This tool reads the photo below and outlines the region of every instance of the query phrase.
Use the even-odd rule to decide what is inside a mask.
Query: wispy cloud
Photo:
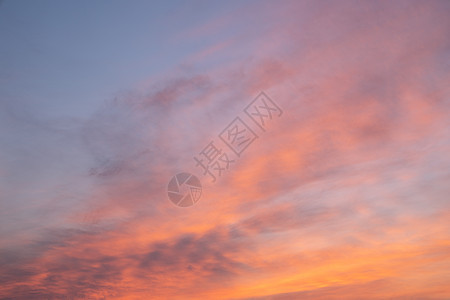
[[[252,2],[236,15],[230,14],[186,30],[186,36],[199,39],[227,31],[227,25],[236,21],[241,32],[232,38],[206,45],[203,51],[186,54],[186,64],[144,88],[119,93],[83,120],[43,121],[19,105],[2,104],[0,124],[8,129],[0,168],[2,183],[0,298],[48,298],[257,299],[366,299],[448,298],[449,230],[449,107],[449,5],[444,1],[414,2],[307,2],[287,1],[282,4]],[[196,167],[193,157],[229,123],[263,89],[283,108],[283,116],[273,121],[266,132],[258,131],[259,138],[215,184]],[[184,171],[196,174],[203,183],[203,196],[195,206],[185,209],[176,208],[167,198],[166,186],[172,175]],[[201,64],[203,57],[216,63]],[[248,16],[254,6],[256,14]]]

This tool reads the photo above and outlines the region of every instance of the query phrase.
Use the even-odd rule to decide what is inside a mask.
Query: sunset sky
[[[252,1],[36,0],[0,0],[0,299],[450,299],[450,1],[324,1]],[[199,201],[190,207],[179,207],[170,201],[167,187],[174,174],[189,173],[201,181],[202,191]],[[216,181],[195,161],[211,142],[233,162],[220,174],[210,167]],[[223,140],[237,117],[256,137],[238,156]],[[266,111],[262,128],[244,111],[261,94],[280,111]]]

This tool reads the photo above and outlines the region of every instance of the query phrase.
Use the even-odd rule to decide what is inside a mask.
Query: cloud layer
[[[450,64],[450,5],[444,1],[373,2],[369,1],[284,1],[281,5],[274,2],[250,2],[237,11],[223,13],[220,18],[187,29],[171,39],[181,46],[187,38],[209,41],[202,51],[188,54],[182,64],[150,84],[143,79],[134,90],[120,91],[85,119],[42,120],[11,102],[2,101],[0,124],[9,127],[2,139],[1,177],[0,298],[37,299],[81,298],[154,299],[447,299],[450,293],[446,283],[450,280],[449,202],[450,138]],[[265,132],[252,125],[259,137],[214,184],[192,160],[211,140],[233,155],[217,136],[237,115],[246,120],[243,109],[263,90],[283,109],[283,116],[273,119]],[[178,208],[167,199],[166,186],[172,176],[180,172],[191,172],[202,180],[203,196],[194,207]]]

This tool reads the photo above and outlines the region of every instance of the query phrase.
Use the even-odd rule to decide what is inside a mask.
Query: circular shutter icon
[[[200,198],[202,191],[202,187],[199,179],[195,176],[189,173],[180,173],[172,177],[168,185],[168,196],[171,201],[176,205],[182,207],[188,207],[194,205]]]

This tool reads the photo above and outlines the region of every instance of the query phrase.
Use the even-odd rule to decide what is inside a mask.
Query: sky
[[[133,1],[0,0],[0,299],[375,299],[450,299],[450,34],[450,1],[436,1],[288,1]],[[174,193],[188,202],[173,201]]]

